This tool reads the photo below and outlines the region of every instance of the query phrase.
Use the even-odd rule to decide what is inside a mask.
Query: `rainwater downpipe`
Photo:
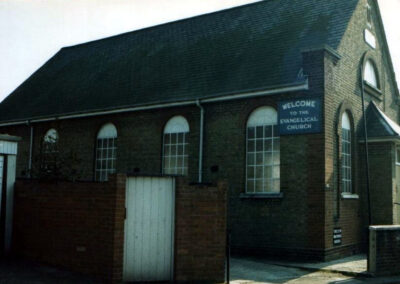
[[[29,154],[28,171],[28,177],[31,178],[32,176],[32,164],[33,140],[34,129],[30,122],[31,121],[27,121],[27,125],[30,126],[30,139]]]
[[[199,156],[198,175],[198,183],[202,183],[202,177],[203,157],[203,144],[204,124],[204,109],[202,105],[200,104],[200,100],[197,100],[196,103],[200,110],[200,128],[199,147]]]

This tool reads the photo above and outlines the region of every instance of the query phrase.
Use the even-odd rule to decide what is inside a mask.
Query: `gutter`
[[[106,115],[130,112],[165,108],[182,106],[195,105],[201,102],[201,104],[236,100],[240,99],[257,97],[276,94],[308,90],[309,88],[308,80],[300,83],[277,86],[269,89],[252,91],[236,94],[228,94],[220,96],[214,96],[201,99],[186,101],[156,104],[132,107],[128,107],[116,109],[104,110],[82,113],[75,113],[45,118],[33,118],[29,120],[29,123],[47,122],[51,121],[60,120]],[[18,121],[12,121],[0,123],[0,127],[5,126],[23,125],[26,124],[26,120],[22,120]]]
[[[369,138],[368,136],[368,143],[373,142],[393,142],[397,143],[400,142],[400,136],[391,136],[387,137],[383,137]],[[361,144],[365,143],[365,139],[361,139],[357,142],[360,144]]]

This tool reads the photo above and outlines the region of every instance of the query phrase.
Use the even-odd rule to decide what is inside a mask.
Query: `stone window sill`
[[[341,195],[342,199],[349,200],[357,200],[359,199],[359,195],[358,194],[354,194],[342,193]]]
[[[382,100],[382,92],[378,89],[368,83],[364,81],[364,88],[367,93],[371,95],[380,100]]]
[[[243,199],[282,199],[284,195],[283,194],[282,192],[278,193],[260,193],[256,194],[242,193],[240,194],[240,198]]]

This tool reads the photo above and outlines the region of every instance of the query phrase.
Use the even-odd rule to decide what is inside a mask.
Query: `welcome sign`
[[[278,112],[280,135],[306,134],[313,133],[317,133],[321,132],[321,102],[320,98],[305,98],[301,99],[297,99],[279,102],[278,108]]]

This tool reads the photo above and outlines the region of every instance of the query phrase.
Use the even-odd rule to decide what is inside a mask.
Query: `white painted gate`
[[[175,198],[175,182],[174,178],[164,177],[131,177],[127,179],[126,190],[126,205],[125,236],[124,259],[124,266],[123,277],[124,281],[161,281],[172,280],[173,276],[174,234]]]
[[[1,202],[1,196],[2,190],[3,178],[3,174],[4,168],[3,170],[4,164],[4,156],[0,155],[0,204]]]
[[[3,190],[3,180],[4,164],[4,156],[0,155],[0,211],[1,209],[2,200]]]

